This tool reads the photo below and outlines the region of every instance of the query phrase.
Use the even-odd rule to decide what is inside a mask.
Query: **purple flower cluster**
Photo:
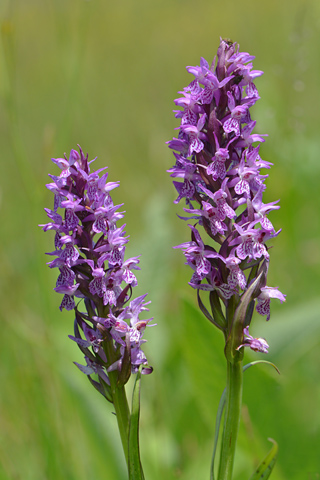
[[[54,193],[54,208],[45,210],[51,222],[42,226],[44,231],[55,230],[55,250],[48,254],[55,257],[49,264],[50,268],[59,268],[59,274],[54,291],[64,295],[59,309],[76,310],[75,336],[70,336],[78,345],[85,355],[86,366],[77,364],[81,371],[88,375],[95,373],[105,382],[104,388],[109,385],[108,372],[117,370],[128,379],[131,372],[136,372],[141,364],[143,373],[151,373],[152,368],[147,366],[147,360],[141,348],[145,341],[142,337],[145,329],[151,319],[141,320],[138,316],[144,311],[148,311],[145,295],[130,301],[132,290],[138,283],[133,271],[138,269],[139,258],[135,257],[125,260],[125,247],[129,237],[125,236],[124,225],[117,227],[117,222],[124,217],[124,212],[119,212],[120,205],[114,205],[110,193],[115,188],[119,186],[119,182],[107,182],[108,173],[100,174],[105,168],[90,173],[90,163],[79,146],[80,152],[71,149],[70,157],[51,159],[62,170],[59,176],[50,175],[52,183],[47,184],[47,188]],[[75,303],[75,297],[83,300],[87,312],[81,313]],[[91,382],[103,393],[102,386],[90,378]],[[109,345],[109,356],[105,345]],[[110,352],[110,341],[113,347]],[[62,214],[57,212],[62,208]],[[84,337],[79,333],[81,329]]]
[[[181,119],[178,137],[167,143],[173,151],[177,163],[168,171],[173,178],[182,180],[173,182],[178,194],[175,204],[184,198],[187,204],[184,210],[190,216],[181,218],[187,220],[196,219],[196,225],[190,225],[192,240],[175,247],[183,250],[188,264],[194,271],[189,285],[198,290],[199,305],[206,310],[200,298],[200,290],[210,292],[210,302],[213,312],[212,321],[227,335],[231,326],[221,309],[221,303],[227,308],[231,300],[237,305],[249,286],[263,269],[259,288],[254,290],[251,300],[255,302],[257,312],[270,318],[270,298],[278,298],[282,303],[286,298],[278,289],[266,286],[266,276],[269,259],[267,241],[279,234],[280,230],[276,232],[268,216],[271,211],[280,208],[277,201],[265,204],[262,199],[267,175],[261,173],[261,169],[270,169],[272,164],[261,159],[259,152],[261,142],[265,141],[264,136],[253,133],[256,122],[251,119],[250,109],[260,97],[253,81],[264,72],[252,69],[253,56],[239,51],[238,45],[221,39],[217,54],[210,66],[202,57],[199,66],[188,66],[187,70],[196,78],[181,91],[182,96],[174,101],[182,110],[175,111],[175,116]],[[207,245],[197,227],[202,226],[207,234],[217,246]],[[250,344],[243,338],[252,339],[247,329],[242,334],[242,344]],[[266,346],[255,343],[253,349],[266,352]],[[249,326],[251,319],[247,317],[243,329]]]

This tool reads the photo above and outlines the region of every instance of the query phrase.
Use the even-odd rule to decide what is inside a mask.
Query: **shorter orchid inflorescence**
[[[113,401],[110,385],[110,372],[117,373],[116,385],[124,385],[132,373],[136,373],[141,366],[141,373],[149,374],[152,370],[141,348],[145,341],[142,337],[145,329],[151,319],[143,320],[139,318],[141,313],[148,310],[144,295],[131,300],[132,290],[138,283],[132,270],[138,270],[139,258],[135,257],[125,260],[125,247],[129,237],[125,236],[124,225],[117,227],[117,222],[125,216],[117,210],[123,205],[114,205],[110,193],[115,188],[119,186],[119,182],[107,182],[108,173],[100,174],[105,168],[90,173],[90,163],[79,146],[79,151],[71,150],[69,158],[51,159],[62,170],[59,176],[49,175],[53,181],[46,186],[54,195],[54,208],[45,210],[51,222],[42,226],[44,231],[55,230],[55,251],[48,254],[55,257],[49,264],[50,268],[58,268],[60,273],[54,291],[64,295],[59,309],[75,310],[74,336],[69,336],[79,347],[84,354],[86,365],[76,364],[88,377],[94,387],[110,401]],[[98,382],[91,377],[92,373],[98,375]],[[75,297],[84,300],[75,305]],[[59,208],[63,210],[62,214],[58,213]],[[85,312],[79,310],[85,306]]]
[[[221,40],[217,54],[211,65],[201,57],[200,66],[187,66],[188,72],[194,75],[195,79],[181,91],[182,96],[174,101],[182,110],[175,111],[175,116],[181,119],[178,137],[168,142],[169,146],[174,152],[176,163],[169,171],[172,177],[183,180],[173,182],[178,194],[177,203],[184,198],[186,202],[185,212],[190,215],[183,220],[196,220],[196,224],[190,224],[191,240],[176,247],[183,249],[188,265],[194,270],[189,284],[197,290],[199,305],[204,314],[223,332],[228,340],[233,336],[233,352],[237,351],[243,346],[248,346],[257,351],[268,352],[268,345],[264,339],[255,339],[248,333],[255,302],[257,312],[270,318],[270,298],[278,298],[282,303],[286,298],[278,289],[265,286],[269,261],[269,254],[266,242],[279,234],[280,230],[276,232],[267,214],[278,208],[277,201],[265,204],[262,199],[267,175],[261,173],[261,169],[270,169],[271,163],[261,159],[259,152],[260,143],[265,141],[263,135],[252,133],[256,122],[251,120],[250,109],[260,97],[253,80],[262,75],[262,71],[252,69],[253,56],[240,51],[236,43]],[[241,303],[245,302],[246,312],[240,317],[241,329],[234,329],[235,310],[241,308]],[[209,292],[210,313],[200,297],[200,290]]]

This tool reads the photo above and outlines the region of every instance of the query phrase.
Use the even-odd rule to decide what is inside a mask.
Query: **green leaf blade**
[[[277,459],[278,451],[278,445],[276,441],[270,438],[267,439],[273,443],[272,447],[266,456],[262,461],[256,470],[250,478],[250,480],[267,480],[270,476]]]
[[[132,396],[132,407],[130,419],[129,432],[129,460],[128,464],[129,474],[129,480],[144,480],[144,476],[140,459],[139,440],[139,429],[140,407],[140,393],[141,375],[141,371],[139,370],[136,378]]]
[[[214,469],[214,465],[216,452],[218,444],[220,427],[223,411],[225,407],[226,401],[226,388],[225,388],[221,396],[217,413],[216,420],[215,431],[214,442],[214,446],[211,464],[211,471],[210,480],[215,480]]]

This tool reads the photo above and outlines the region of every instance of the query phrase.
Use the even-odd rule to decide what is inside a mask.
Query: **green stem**
[[[110,381],[113,403],[115,410],[118,426],[122,444],[127,466],[128,468],[128,454],[129,450],[128,446],[129,434],[130,412],[126,394],[125,387],[117,385],[119,371],[112,371],[108,373]],[[112,364],[116,359],[114,350],[112,340],[108,340],[104,342],[104,349],[108,359],[109,363]]]
[[[242,390],[243,372],[242,361],[232,363],[227,360],[227,376],[226,399],[226,405],[224,421],[224,428],[222,438],[220,460],[218,480],[232,480],[232,475],[233,467],[236,444],[240,418],[242,398]]]
[[[128,455],[129,451],[128,442],[130,414],[128,403],[124,386],[112,388],[113,400],[116,415],[123,449],[126,461],[128,467]]]
[[[112,401],[114,406],[121,440],[127,466],[129,470],[129,435],[130,415],[130,411],[124,385],[118,386],[118,380],[119,372],[116,370],[108,372],[112,396]],[[113,340],[109,334],[103,344],[103,348],[107,357],[109,366],[118,360],[118,358],[113,345]],[[105,306],[101,302],[97,307],[99,316],[106,318],[109,312],[109,307]]]

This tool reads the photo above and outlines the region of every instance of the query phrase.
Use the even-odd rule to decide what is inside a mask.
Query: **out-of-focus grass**
[[[149,1],[55,0],[2,0],[0,5],[1,39],[0,61],[1,229],[1,315],[0,478],[13,480],[126,479],[122,454],[111,406],[107,406],[71,362],[82,358],[66,336],[72,331],[73,314],[58,311],[59,299],[52,291],[57,273],[45,267],[45,252],[53,250],[51,234],[44,234],[36,225],[47,221],[42,207],[53,205],[51,195],[44,187],[48,172],[57,173],[49,158],[60,156],[80,143],[92,158],[97,155],[96,167],[109,166],[110,180],[121,180],[121,187],[114,192],[116,202],[125,202],[127,230],[131,237],[128,255],[143,254],[137,294],[148,290],[157,327],[147,330],[147,352],[156,371],[142,382],[141,448],[146,477],[153,480],[182,478],[188,480],[208,477],[216,408],[225,383],[221,337],[197,311],[194,292],[186,285],[191,272],[183,265],[183,255],[170,247],[188,239],[188,227],[175,216],[182,211],[172,204],[175,194],[166,170],[174,161],[164,142],[172,137],[177,122],[171,112],[178,91],[191,80],[184,66],[199,64],[200,55],[212,60],[221,35],[239,42],[242,50],[256,55],[255,68],[265,70],[265,75],[256,81],[261,97],[253,112],[258,132],[270,134],[261,151],[262,157],[274,163],[266,192],[268,202],[281,198],[281,210],[272,214],[275,227],[283,229],[272,250],[268,284],[277,285],[288,296],[286,305],[272,304],[273,314],[269,324],[256,317],[255,332],[266,337],[271,346],[269,359],[278,363],[282,377],[262,365],[245,373],[244,406],[235,474],[237,480],[247,479],[268,448],[267,436],[279,441],[280,453],[273,480],[315,478],[320,474],[319,329],[320,204],[319,195],[319,76],[320,6],[316,0],[304,1],[234,2],[162,0]]]

